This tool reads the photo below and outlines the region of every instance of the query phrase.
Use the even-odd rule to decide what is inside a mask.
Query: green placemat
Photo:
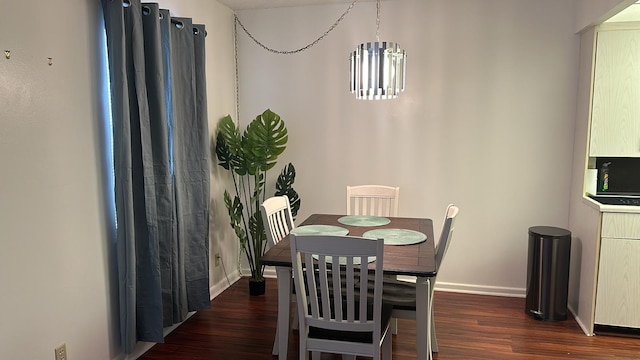
[[[331,225],[303,225],[305,226],[300,226],[293,229],[290,231],[295,235],[332,235],[343,236],[348,234],[349,230],[345,228],[340,227]]]
[[[385,245],[409,245],[419,243],[425,241],[427,237],[424,233],[406,229],[394,229],[386,228],[384,229],[377,229],[368,231],[363,234],[363,237],[373,239],[383,238]]]
[[[391,220],[385,217],[375,216],[349,215],[351,216],[344,216],[338,219],[338,222],[345,225],[366,227],[379,226],[390,224]]]

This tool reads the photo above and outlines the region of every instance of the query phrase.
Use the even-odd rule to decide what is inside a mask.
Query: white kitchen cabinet
[[[597,33],[593,87],[590,143],[589,152],[590,157],[640,157],[640,27],[635,28],[609,29],[601,28]]]
[[[640,328],[640,214],[628,213],[603,213],[597,286],[595,316],[595,324],[613,326],[636,328]]]

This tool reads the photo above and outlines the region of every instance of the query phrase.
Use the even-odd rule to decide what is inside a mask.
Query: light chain
[[[237,15],[234,13],[235,22],[240,25],[244,32],[258,45],[264,49],[270,52],[278,54],[286,54],[286,55],[299,53],[308,49],[315,45],[327,36],[344,18],[350,11],[358,0],[354,0],[349,6],[345,12],[335,21],[333,25],[319,37],[317,39],[305,46],[294,50],[277,50],[269,47],[265,45],[256,39],[245,27],[239,19]]]

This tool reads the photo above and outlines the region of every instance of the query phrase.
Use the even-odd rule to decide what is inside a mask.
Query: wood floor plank
[[[436,325],[439,351],[433,358],[440,360],[481,359],[524,359],[529,360],[548,359],[640,359],[640,339],[614,336],[585,336],[574,319],[552,322],[535,320],[525,314],[525,299],[442,292],[437,291],[434,300]],[[198,312],[167,336],[164,344],[157,344],[138,359],[145,360],[205,360],[218,359],[245,360],[278,359],[271,354],[277,319],[277,285],[275,279],[267,279],[267,293],[262,296],[248,296],[248,279],[243,278],[213,300],[210,309]],[[415,321],[399,320],[399,334],[393,337],[393,360],[416,360]],[[287,358],[298,359],[298,340],[297,331],[291,331]],[[341,356],[323,353],[322,360],[340,360]]]

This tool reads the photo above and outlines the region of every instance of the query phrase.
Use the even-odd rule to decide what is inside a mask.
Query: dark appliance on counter
[[[610,195],[633,196],[640,196],[640,158],[596,158],[596,167],[598,170],[598,178],[597,191],[596,195]]]

